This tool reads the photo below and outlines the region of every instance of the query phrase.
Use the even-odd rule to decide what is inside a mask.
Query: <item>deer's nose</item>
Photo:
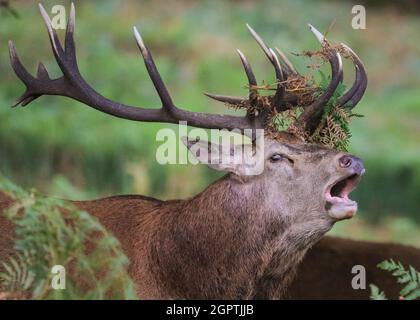
[[[350,168],[354,170],[354,172],[360,175],[364,173],[365,169],[364,168],[363,162],[361,159],[351,155],[345,155],[341,157],[340,157],[338,161],[341,168]]]
[[[339,163],[340,167],[345,168],[350,167],[352,165],[353,161],[352,156],[348,155],[345,155],[339,158]]]

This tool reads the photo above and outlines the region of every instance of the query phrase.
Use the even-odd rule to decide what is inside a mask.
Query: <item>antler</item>
[[[361,99],[362,98],[367,87],[368,80],[367,79],[367,75],[363,64],[360,58],[356,55],[352,49],[343,43],[340,44],[347,52],[350,56],[355,65],[356,80],[351,88],[342,96],[338,99],[337,106],[340,107],[346,105],[351,108],[354,108]]]
[[[306,107],[294,125],[310,135],[314,132],[319,123],[324,107],[333,95],[339,84],[343,79],[342,59],[337,49],[330,45],[325,37],[315,28],[311,25],[307,25],[312,32],[320,42],[326,54],[331,67],[331,80],[325,91],[310,105]],[[289,78],[298,75],[298,73],[293,65],[281,50],[276,47],[276,50],[281,59],[281,63],[272,49],[268,48],[260,36],[248,25],[247,26],[253,36],[275,68],[278,84],[276,94],[271,99],[274,106],[279,112],[289,108],[289,104],[295,105],[297,101],[296,95],[284,91],[284,86],[281,81],[286,82]],[[351,88],[337,100],[337,107],[342,107],[346,106],[354,108],[363,96],[367,86],[367,77],[365,69],[359,57],[354,53],[352,49],[342,43],[341,45],[344,50],[351,58],[355,66],[356,73],[354,82]],[[206,93],[208,96],[219,101],[230,104],[253,104],[251,97],[249,99],[211,94]],[[244,65],[247,76],[251,69],[243,54],[241,54],[241,59]],[[255,87],[256,83],[255,77],[252,77],[252,85],[248,75],[249,84],[250,88]]]
[[[151,54],[145,45],[139,31],[134,27],[134,36],[143,58],[146,68],[160,98],[162,106],[158,109],[130,106],[107,99],[94,90],[84,79],[80,73],[77,62],[74,38],[75,24],[75,10],[72,2],[63,48],[53,27],[50,19],[43,6],[39,4],[40,11],[47,28],[54,56],[63,74],[61,78],[51,79],[44,65],[40,63],[38,67],[37,77],[33,77],[22,64],[11,41],[9,43],[9,48],[12,67],[19,78],[26,86],[26,90],[13,106],[20,105],[24,106],[43,95],[55,95],[66,96],[79,101],[102,112],[118,117],[136,121],[176,123],[180,121],[185,121],[192,126],[211,129],[218,129],[239,130],[265,128],[269,111],[255,112],[256,107],[261,103],[258,98],[257,81],[250,65],[244,54],[238,49],[239,55],[248,79],[249,89],[249,97],[245,98],[217,95],[206,93],[211,98],[233,105],[242,105],[247,107],[247,114],[243,116],[237,116],[201,113],[188,111],[178,108],[174,103],[158,71]],[[324,36],[312,26],[309,27],[316,36],[327,53],[332,72],[331,81],[326,90],[311,105],[307,107],[297,120],[296,125],[309,133],[314,131],[321,117],[323,108],[332,96],[343,78],[342,63],[340,55],[336,48],[330,46]],[[262,49],[274,68],[277,82],[276,93],[272,96],[267,97],[277,111],[283,111],[297,104],[298,99],[296,95],[286,91],[285,82],[290,77],[295,77],[298,73],[286,56],[276,47],[279,57],[248,24],[247,26],[250,32]],[[367,79],[365,70],[362,63],[355,53],[343,43],[342,46],[351,58],[355,65],[356,79],[352,87],[337,101],[337,106],[341,107],[345,105],[352,108],[359,102],[367,86]]]
[[[293,105],[296,103],[297,99],[296,95],[286,93],[284,82],[288,76],[297,74],[295,69],[291,63],[283,53],[277,47],[276,49],[281,58],[281,62],[274,51],[266,45],[264,41],[256,32],[253,28],[246,24],[247,27],[253,37],[257,42],[275,69],[277,87],[275,95],[271,97],[271,102],[277,111],[283,111],[289,108],[289,105]],[[256,102],[255,98],[258,91],[256,90],[257,82],[249,63],[243,53],[238,48],[238,52],[248,78],[248,83],[250,91],[250,95],[248,99],[236,97],[205,93],[207,96],[218,101],[234,105],[237,104],[249,104],[255,106]]]
[[[333,95],[339,84],[343,78],[342,60],[340,55],[337,50],[331,47],[327,40],[319,31],[309,24],[309,28],[317,38],[328,55],[328,59],[331,67],[331,80],[328,86],[322,95],[309,106],[305,108],[304,112],[299,117],[296,124],[311,135],[316,128],[322,115],[322,112],[325,105]]]
[[[13,106],[20,105],[24,106],[43,95],[57,95],[70,97],[98,110],[117,117],[137,121],[177,123],[182,120],[192,126],[213,129],[254,129],[263,125],[246,116],[242,117],[236,116],[212,114],[185,111],[175,106],[165,85],[157,69],[151,54],[145,45],[137,29],[134,27],[134,35],[143,58],[145,65],[162,103],[162,107],[158,109],[135,107],[112,101],[104,97],[97,92],[83,79],[78,68],[74,40],[73,36],[75,27],[75,12],[74,5],[72,2],[65,38],[65,47],[63,48],[53,27],[50,18],[40,3],[39,8],[47,29],[54,55],[58,65],[63,72],[63,76],[57,79],[51,79],[45,67],[40,63],[38,69],[37,77],[33,77],[22,64],[11,41],[9,43],[9,48],[12,67],[19,78],[26,86],[26,90]]]

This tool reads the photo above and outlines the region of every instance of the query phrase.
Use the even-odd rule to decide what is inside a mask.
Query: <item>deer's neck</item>
[[[167,251],[170,267],[180,270],[173,283],[180,290],[179,283],[196,283],[201,291],[186,297],[220,298],[220,296],[231,298],[249,298],[261,295],[261,291],[265,292],[263,296],[270,297],[280,297],[285,287],[291,282],[296,268],[307,249],[327,231],[319,227],[315,228],[309,223],[296,224],[280,211],[284,210],[280,203],[277,209],[272,209],[274,204],[266,205],[267,198],[263,187],[259,188],[252,184],[242,183],[227,175],[190,200],[180,202],[178,211],[168,223],[168,233],[163,236],[161,241],[166,243],[164,247],[171,248]],[[160,269],[166,271],[168,265]],[[206,289],[208,285],[208,296]]]

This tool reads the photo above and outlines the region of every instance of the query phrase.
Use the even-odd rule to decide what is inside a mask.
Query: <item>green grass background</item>
[[[208,99],[202,93],[206,91],[246,96],[245,77],[235,49],[240,48],[249,57],[259,80],[274,81],[271,66],[245,28],[245,23],[252,25],[270,44],[282,48],[302,73],[311,73],[307,59],[289,54],[317,48],[317,43],[305,25],[311,23],[324,32],[328,30],[328,38],[335,42],[344,42],[353,48],[365,62],[369,78],[368,91],[356,110],[366,117],[355,119],[351,126],[353,136],[350,151],[364,159],[367,170],[366,175],[352,197],[360,203],[357,218],[337,224],[331,233],[356,238],[400,242],[420,246],[420,35],[420,15],[415,11],[402,11],[392,5],[367,7],[367,30],[355,30],[351,28],[352,1],[171,1],[87,1],[75,1],[77,18],[76,35],[77,52],[81,72],[91,85],[106,97],[129,104],[143,106],[159,106],[159,101],[147,74],[132,35],[133,24],[139,28],[177,105],[189,110],[213,112],[225,112],[224,106]],[[13,109],[9,107],[24,89],[12,71],[8,60],[7,41],[12,38],[24,63],[34,73],[38,62],[43,61],[53,77],[61,75],[53,59],[46,32],[35,1],[11,1],[12,5],[19,13],[19,19],[0,11],[0,171],[15,182],[27,188],[35,188],[48,195],[73,199],[90,199],[113,194],[140,193],[166,199],[193,196],[220,175],[203,166],[181,165],[160,165],[155,161],[156,133],[164,125],[131,122],[108,116],[67,98],[42,97],[25,108]],[[348,84],[353,78],[353,67],[345,61],[345,80]],[[69,9],[69,1],[41,1],[49,11],[54,4],[63,4]]]

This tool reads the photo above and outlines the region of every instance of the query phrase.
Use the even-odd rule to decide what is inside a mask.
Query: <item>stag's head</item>
[[[349,198],[349,194],[357,185],[365,171],[362,160],[346,152],[339,151],[317,144],[304,143],[292,137],[284,137],[284,139],[275,139],[265,136],[255,148],[250,145],[220,145],[202,140],[198,141],[185,139],[183,141],[198,160],[216,170],[229,172],[232,178],[239,186],[244,202],[247,197],[258,202],[266,211],[279,214],[292,223],[302,220],[324,220],[330,223],[339,220],[351,218],[357,212],[357,203]]]
[[[273,66],[277,80],[273,95],[263,96],[259,95],[259,89],[267,89],[267,86],[258,86],[252,69],[244,54],[238,50],[248,80],[249,94],[248,98],[243,98],[210,94],[205,95],[233,107],[246,109],[248,126],[241,128],[245,132],[247,128],[262,128],[265,133],[258,135],[255,130],[248,133],[253,139],[253,147],[240,145],[229,146],[185,139],[184,143],[201,162],[209,165],[213,169],[231,172],[233,178],[237,178],[240,183],[246,183],[253,186],[250,192],[259,194],[259,198],[264,198],[264,205],[273,210],[280,209],[282,215],[289,215],[290,220],[308,219],[308,212],[314,219],[326,219],[332,221],[351,218],[357,211],[357,203],[349,198],[349,194],[356,186],[365,170],[360,159],[342,150],[347,137],[340,126],[333,122],[337,119],[347,123],[349,114],[362,97],[367,85],[367,77],[363,64],[356,54],[346,45],[333,46],[313,26],[309,26],[321,44],[323,50],[308,55],[319,55],[330,63],[332,72],[331,81],[322,93],[306,78],[300,75],[281,50],[276,47],[277,55],[251,27],[247,26]],[[355,81],[349,90],[338,98],[334,95],[343,78],[341,54],[352,60],[355,66]],[[279,131],[276,123],[280,119],[290,122],[285,131]],[[329,102],[333,97],[335,102]],[[325,110],[328,105],[329,113]]]
[[[274,68],[276,79],[273,95],[261,95],[260,91],[268,88],[258,86],[254,73],[244,54],[237,50],[248,80],[249,94],[248,98],[206,94],[210,97],[233,107],[245,110],[245,116],[224,115],[190,112],[175,106],[153,60],[138,31],[134,27],[134,35],[149,74],[162,103],[162,108],[133,107],[109,100],[98,93],[84,80],[78,69],[74,39],[75,11],[72,3],[66,34],[65,47],[61,44],[48,16],[41,4],[39,9],[46,24],[54,55],[64,75],[57,79],[51,79],[45,67],[40,63],[36,78],[29,74],[20,61],[13,44],[9,43],[12,67],[27,89],[15,104],[24,106],[43,95],[58,95],[70,97],[98,110],[122,118],[136,121],[173,123],[186,122],[190,126],[201,128],[236,130],[251,138],[251,147],[245,149],[237,145],[227,149],[201,141],[193,141],[186,139],[185,143],[200,161],[215,169],[230,172],[233,179],[244,185],[250,185],[270,207],[287,207],[286,216],[291,213],[293,220],[306,219],[308,215],[299,215],[302,211],[313,213],[317,218],[335,220],[350,218],[357,211],[357,204],[348,198],[348,194],[354,189],[364,171],[362,160],[343,151],[341,142],[347,138],[334,121],[338,119],[340,123],[348,121],[351,110],[361,100],[367,85],[367,77],[362,63],[356,54],[344,44],[332,45],[313,26],[309,27],[321,44],[322,50],[306,54],[320,56],[331,65],[331,77],[327,87],[321,89],[306,77],[301,76],[283,52],[278,49],[272,50],[251,27],[247,27]],[[340,96],[336,96],[339,87],[343,80],[342,60],[341,55],[351,60],[355,67],[355,81],[348,91]],[[221,161],[209,162],[211,153],[217,153]],[[239,154],[242,161],[224,161],[227,156],[235,158]],[[247,158],[254,158],[251,169]],[[279,131],[279,118],[284,127]],[[255,166],[262,168],[256,175]]]

